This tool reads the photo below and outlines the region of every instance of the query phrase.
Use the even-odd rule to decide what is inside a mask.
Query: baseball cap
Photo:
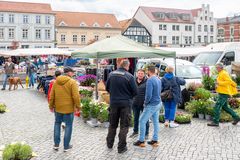
[[[70,67],[65,67],[64,69],[64,73],[73,72],[75,72],[75,70],[74,70]]]

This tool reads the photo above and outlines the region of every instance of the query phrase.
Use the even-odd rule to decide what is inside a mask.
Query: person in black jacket
[[[131,109],[133,97],[137,95],[137,86],[134,77],[128,72],[130,64],[128,60],[123,60],[120,66],[120,68],[115,71],[111,72],[108,79],[106,83],[106,89],[110,94],[110,112],[109,117],[110,125],[108,130],[107,141],[107,146],[110,150],[112,148],[114,143],[116,132],[118,125],[120,119],[120,130],[119,134],[118,153],[122,153],[126,151],[127,151],[126,142],[126,138],[129,128],[131,120]]]
[[[164,105],[165,113],[165,126],[167,127],[174,128],[178,127],[178,124],[174,123],[176,110],[176,105],[181,102],[182,102],[181,91],[180,85],[185,85],[186,81],[182,78],[181,78],[174,76],[173,71],[174,73],[174,69],[172,66],[168,66],[166,69],[166,73],[167,72],[161,80],[162,82],[162,92],[163,92],[170,89],[172,94],[172,99],[164,100],[162,100]]]
[[[133,106],[132,106],[134,117],[134,127],[132,135],[130,137],[132,138],[138,135],[139,123],[139,121],[140,113],[143,112],[144,106],[143,107],[145,97],[146,87],[147,78],[145,76],[145,71],[143,69],[139,69],[137,72],[137,76],[136,81],[138,88],[138,92],[137,96],[134,97],[133,102]],[[146,140],[148,138],[149,130],[149,122],[147,122],[146,127],[146,132],[145,136]]]

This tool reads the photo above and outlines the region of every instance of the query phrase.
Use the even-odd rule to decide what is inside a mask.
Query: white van
[[[193,61],[194,64],[200,66],[207,65],[211,67],[216,65],[216,64],[221,62],[222,63],[226,66],[227,71],[230,73],[231,71],[231,63],[234,62],[240,62],[240,42],[228,42],[224,43],[219,43],[211,44],[205,47],[204,51],[200,52],[197,56]]]

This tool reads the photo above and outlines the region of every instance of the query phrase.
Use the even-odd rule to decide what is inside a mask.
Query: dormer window
[[[60,26],[67,26],[67,24],[63,21],[61,21],[59,25]]]
[[[161,12],[153,12],[152,15],[157,19],[165,19],[165,13]]]
[[[81,22],[80,25],[80,27],[86,27],[87,26],[85,22]]]
[[[100,27],[100,26],[96,21],[93,25],[93,27]]]
[[[190,20],[190,14],[182,14],[182,19],[186,21]]]
[[[172,19],[177,19],[177,14],[175,13],[169,13],[169,18]]]
[[[108,22],[107,24],[106,22],[105,27],[108,28],[112,27]]]

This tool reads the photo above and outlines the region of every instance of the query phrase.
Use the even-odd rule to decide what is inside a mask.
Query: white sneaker
[[[180,125],[178,124],[177,124],[172,121],[171,123],[170,121],[169,127],[172,128],[176,128]]]

